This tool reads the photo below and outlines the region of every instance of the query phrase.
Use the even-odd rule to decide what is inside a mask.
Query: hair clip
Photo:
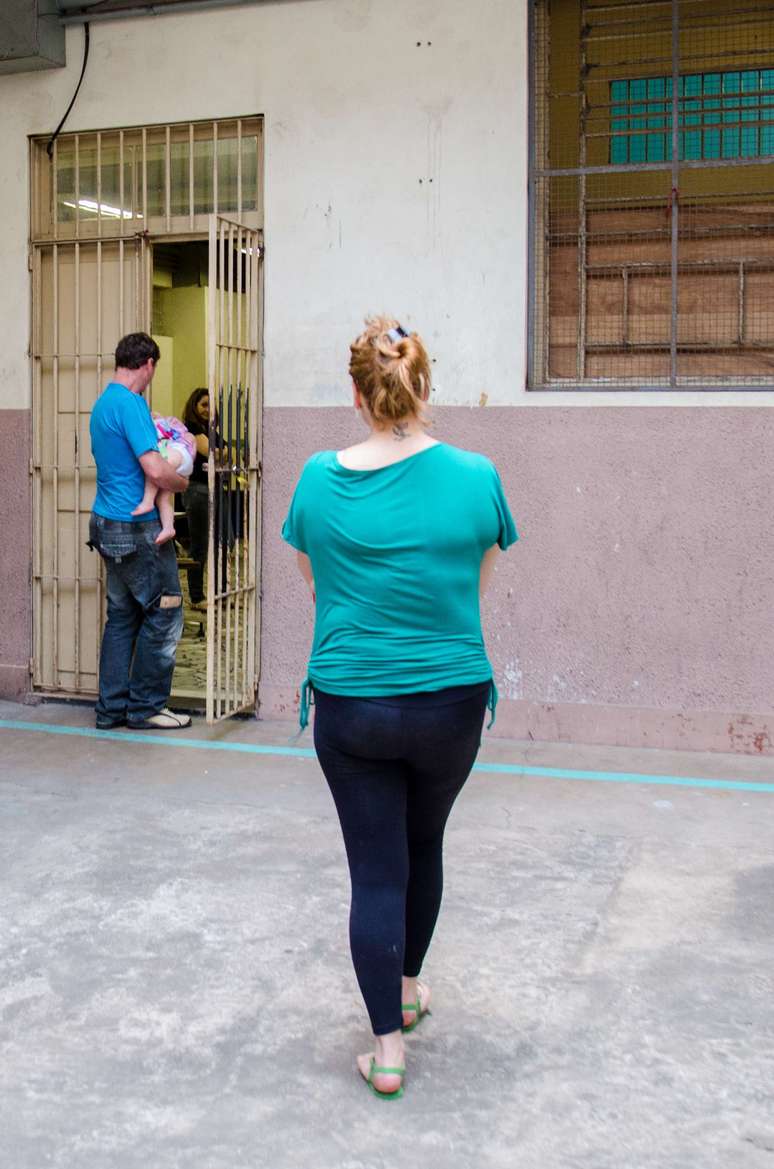
[[[393,343],[397,343],[402,338],[406,338],[410,335],[399,324],[398,326],[387,331],[387,336]]]

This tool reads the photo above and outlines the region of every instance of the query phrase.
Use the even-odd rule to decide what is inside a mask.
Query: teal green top
[[[341,465],[335,451],[322,451],[310,457],[301,474],[282,533],[287,542],[310,557],[316,591],[316,620],[307,680],[313,687],[330,694],[367,697],[431,691],[490,680],[493,672],[484,647],[479,608],[480,567],[484,553],[496,543],[504,550],[519,538],[495,467],[487,457],[440,443],[392,465],[372,470],[352,470]]]

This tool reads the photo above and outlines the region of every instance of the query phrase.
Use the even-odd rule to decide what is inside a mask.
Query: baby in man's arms
[[[181,476],[189,477],[193,468],[196,448],[194,437],[180,420],[172,416],[167,417],[155,414],[153,418],[157,431],[159,451],[165,459]],[[157,507],[161,524],[161,530],[154,541],[159,544],[175,538],[174,517],[174,498],[173,491],[158,489],[146,475],[144,494],[141,502],[131,513],[138,516],[146,514]]]

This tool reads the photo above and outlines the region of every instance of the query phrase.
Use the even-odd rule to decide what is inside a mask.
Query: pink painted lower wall
[[[774,510],[770,499],[774,450],[774,413],[764,409],[608,408],[438,408],[434,433],[441,439],[487,453],[499,468],[523,539],[501,559],[484,611],[487,640],[501,696],[495,734],[526,738],[774,754]],[[304,458],[317,449],[344,446],[362,435],[351,409],[267,409],[264,436],[264,532],[261,714],[293,718],[312,631],[311,606],[278,530]]]
[[[774,754],[774,517],[771,502],[774,414],[764,409],[450,408],[436,410],[436,436],[489,454],[499,467],[523,538],[500,562],[484,611],[487,639],[501,695],[495,734],[517,738]],[[312,450],[343,446],[362,436],[352,410],[272,408],[265,411],[261,715],[294,719],[312,630],[311,607],[279,530],[299,469]],[[18,698],[29,690],[28,662],[31,650],[29,412],[3,411],[0,450],[4,486],[0,522],[0,696]]]
[[[17,698],[27,693],[30,681],[29,662],[31,647],[31,503],[29,467],[30,451],[30,413],[26,410],[5,410],[0,412],[0,467],[2,471],[2,504],[0,508],[0,636],[0,697]]]

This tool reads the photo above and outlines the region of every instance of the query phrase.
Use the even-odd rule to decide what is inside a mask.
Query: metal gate
[[[128,240],[35,244],[32,256],[35,293],[32,342],[34,433],[32,464],[35,538],[33,572],[34,651],[32,667],[34,687],[53,692],[92,693],[97,689],[98,651],[103,621],[103,586],[100,557],[86,548],[89,516],[96,488],[96,470],[90,453],[89,426],[90,410],[104,386],[105,372],[112,369],[116,339],[128,332],[147,329],[150,295],[150,251],[142,235]]]
[[[210,405],[209,521],[207,605],[207,721],[211,723],[254,706],[257,685],[256,648],[258,621],[257,557],[260,544],[260,440],[261,368],[260,364],[262,308],[262,234],[224,216],[210,216],[209,249],[208,348]]]

